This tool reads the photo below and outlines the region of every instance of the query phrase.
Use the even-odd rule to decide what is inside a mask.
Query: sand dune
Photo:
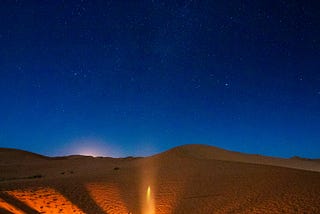
[[[188,156],[192,158],[205,159],[209,159],[229,161],[238,162],[260,164],[265,165],[280,166],[290,168],[300,169],[305,170],[316,171],[320,172],[320,168],[319,159],[308,159],[304,158],[296,157],[289,159],[270,157],[259,155],[246,154],[237,152],[234,152],[226,150],[211,146],[196,144],[198,145],[187,145],[175,148],[167,152],[172,152],[178,154],[176,155]]]
[[[203,145],[184,145],[154,156],[143,158],[96,158],[85,156],[74,156],[51,158],[19,150],[5,149],[0,149],[0,213],[91,213],[95,214],[104,213],[155,213],[159,214],[178,213],[320,213],[320,161],[297,158],[285,159],[238,153]]]

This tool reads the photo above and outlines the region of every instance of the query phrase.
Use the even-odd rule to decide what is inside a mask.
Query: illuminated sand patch
[[[103,182],[99,183],[91,183],[86,185],[86,189],[87,189],[91,197],[102,210],[106,213],[118,214],[129,213],[129,212],[126,206],[121,197],[118,189],[116,185],[107,183],[101,183]]]
[[[65,213],[84,214],[84,212],[80,210],[77,206],[73,204],[66,198],[61,194],[55,190],[50,188],[39,188],[37,189],[15,190],[11,191],[7,191],[8,194],[15,197],[17,199],[33,209],[41,213],[53,214],[60,213]]]
[[[169,214],[174,213],[174,211],[179,203],[179,201],[178,200],[182,198],[182,190],[183,188],[180,182],[167,182],[164,184],[160,184],[158,187],[159,190],[157,196],[154,196],[155,208],[155,213],[160,214]]]
[[[12,213],[19,214],[26,214],[26,213],[10,204],[0,198],[0,208],[10,212]],[[1,209],[0,212],[1,214]]]

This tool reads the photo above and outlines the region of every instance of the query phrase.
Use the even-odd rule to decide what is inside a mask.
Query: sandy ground
[[[320,160],[308,160],[299,158],[283,159],[237,153],[202,145],[186,145],[148,158],[130,158],[118,159],[75,156],[56,158],[50,158],[22,151],[6,149],[0,149],[0,213],[14,213],[18,214],[27,213],[89,213],[96,214],[129,213],[160,214],[183,213],[288,213],[320,213]]]

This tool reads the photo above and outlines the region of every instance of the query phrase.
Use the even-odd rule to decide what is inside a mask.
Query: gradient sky
[[[254,1],[214,0],[200,1],[191,0],[177,1],[131,1],[95,1],[91,0],[75,1],[40,1],[0,0],[0,147],[18,148],[47,155],[61,155],[84,152],[110,156],[149,155],[183,144],[198,143],[212,145],[235,151],[285,157],[296,155],[313,158],[320,157],[320,1],[288,1],[270,0]]]

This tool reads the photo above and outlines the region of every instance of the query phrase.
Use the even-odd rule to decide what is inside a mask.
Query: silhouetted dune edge
[[[303,158],[296,156],[289,158],[284,158],[272,157],[255,154],[249,154],[232,151],[209,145],[199,144],[187,144],[178,146],[163,152],[144,158],[171,157],[169,156],[178,157],[182,157],[195,159],[219,160],[224,161],[239,162],[256,164],[277,166],[304,170],[315,171],[320,172],[320,164],[319,159],[311,159]],[[86,155],[72,155],[64,156],[50,157],[35,153],[27,151],[17,149],[5,148],[0,148],[0,162],[11,163],[19,162],[23,161],[50,160],[60,160],[83,159],[99,158],[110,159],[118,159],[133,160],[138,159],[137,157],[123,158],[99,157],[94,157]]]

